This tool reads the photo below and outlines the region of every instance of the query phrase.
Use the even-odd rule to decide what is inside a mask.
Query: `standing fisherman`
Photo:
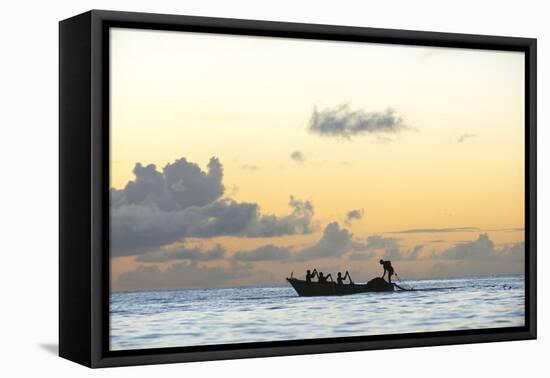
[[[388,281],[391,285],[391,278],[394,273],[394,270],[391,264],[391,262],[390,260],[386,260],[386,261],[381,259],[380,262],[381,266],[382,264],[384,269],[384,274],[383,274],[382,278],[383,280],[387,271],[388,273]]]

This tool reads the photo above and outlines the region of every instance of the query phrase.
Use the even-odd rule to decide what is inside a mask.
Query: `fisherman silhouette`
[[[322,273],[324,272],[319,272],[318,275],[318,282],[321,283],[326,283],[329,277],[330,278],[332,282],[332,278],[331,274],[329,274],[326,276]]]
[[[348,279],[349,277],[350,284],[354,282],[351,280],[351,276],[350,276],[348,271],[347,270],[345,276],[342,277],[342,273],[340,272],[338,272],[337,277],[337,283],[340,285],[342,285],[347,277]]]
[[[391,262],[392,261],[388,260],[385,261],[381,259],[380,262],[381,265],[383,265],[384,271],[382,278],[383,280],[387,271],[388,273],[388,281],[391,285],[391,278],[394,273],[394,270],[391,264]]]
[[[306,273],[306,282],[311,282],[312,278],[314,278],[317,273],[316,269],[312,270],[314,271],[312,272],[308,269]]]

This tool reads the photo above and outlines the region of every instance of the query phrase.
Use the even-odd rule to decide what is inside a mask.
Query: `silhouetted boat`
[[[304,280],[300,280],[295,278],[287,278],[287,280],[297,292],[299,296],[318,296],[341,295],[348,295],[369,292],[383,292],[394,291],[394,285],[387,282],[381,278],[375,278],[364,284],[338,284],[335,282],[325,282],[321,283],[317,282],[308,282]]]

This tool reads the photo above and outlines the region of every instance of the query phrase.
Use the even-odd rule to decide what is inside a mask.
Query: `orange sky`
[[[126,249],[112,254],[112,278],[114,290],[193,287],[195,282],[172,277],[192,269],[212,275],[212,286],[282,283],[286,275],[316,266],[331,270],[352,270],[359,280],[381,273],[376,259],[399,248],[398,273],[410,277],[431,277],[449,275],[521,273],[524,263],[511,255],[522,248],[524,220],[524,63],[523,53],[300,40],[206,35],[190,33],[112,29],[111,36],[111,185],[119,196],[112,222],[126,232],[120,238]],[[224,190],[199,205],[201,214],[225,199],[232,199],[235,211],[246,203],[257,205],[259,224],[272,215],[273,227],[295,227],[290,231],[266,237],[251,236],[257,224],[247,223],[246,231],[203,234],[188,227],[189,211],[181,197],[175,209],[164,196],[192,193],[190,166],[201,168],[193,174],[199,185],[196,199],[223,184]],[[280,247],[276,252],[289,256],[239,262],[234,255],[269,245]],[[186,163],[177,167],[180,180],[160,189],[145,182],[153,177],[169,178],[163,167],[185,157]],[[139,256],[165,256],[180,248],[195,248],[192,254],[150,262]],[[312,205],[312,214],[293,214],[289,196]],[[155,169],[137,181],[132,171],[136,163],[155,164]],[[224,176],[210,181],[208,163],[217,157]],[[316,257],[339,240],[349,236],[349,242],[331,256]],[[138,203],[125,187],[132,179],[143,194]],[[201,254],[218,245],[224,252],[221,258],[207,259]],[[174,229],[164,238],[154,232],[165,220]],[[335,221],[340,232],[323,238],[323,232]],[[149,237],[147,248],[123,240]],[[371,257],[359,261],[349,258],[356,249]],[[386,244],[376,249],[371,236],[381,236]],[[351,220],[345,216],[352,209],[362,214]],[[409,255],[417,245],[422,247],[414,259]],[[302,260],[298,255],[311,253],[312,259]],[[207,215],[216,223],[218,215]],[[485,232],[491,244],[485,243]]]

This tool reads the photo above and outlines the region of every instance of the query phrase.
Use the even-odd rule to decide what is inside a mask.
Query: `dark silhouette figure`
[[[383,265],[384,271],[382,278],[383,280],[387,271],[388,275],[388,281],[391,285],[391,278],[394,273],[394,270],[391,264],[391,262],[390,260],[386,260],[386,261],[381,259],[380,262],[381,265]]]
[[[319,272],[318,275],[318,282],[321,283],[325,283],[327,282],[329,278],[333,281],[331,274],[329,274],[326,276],[322,273],[324,272]]]
[[[340,285],[342,285],[346,279],[346,278],[350,278],[349,279],[350,284],[353,284],[353,282],[350,275],[348,271],[347,270],[345,274],[342,278],[342,273],[340,272],[338,272],[337,277],[337,283]]]
[[[306,282],[311,282],[311,280],[317,275],[317,271],[315,268],[312,273],[309,269],[308,269],[306,273]]]

